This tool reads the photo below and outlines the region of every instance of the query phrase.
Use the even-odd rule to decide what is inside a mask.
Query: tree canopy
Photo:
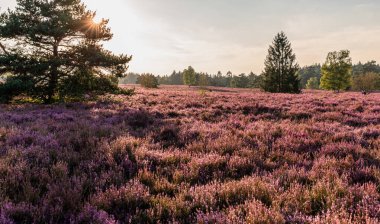
[[[354,77],[357,76],[369,73],[380,73],[380,66],[376,61],[372,60],[362,64],[364,63],[360,62],[357,64],[353,66],[353,75]]]
[[[103,19],[98,23],[94,22],[96,13],[88,10],[80,0],[17,0],[16,10],[10,10],[0,15],[0,74],[11,73],[13,79],[22,80],[23,84],[28,82],[29,86],[21,91],[41,99],[46,103],[51,103],[56,95],[63,96],[86,91],[109,91],[117,89],[117,78],[123,76],[127,69],[131,57],[124,55],[116,55],[103,48],[102,42],[110,40],[113,36],[108,25],[108,20]]]
[[[352,80],[352,61],[350,57],[350,51],[346,50],[330,52],[327,57],[326,62],[323,64],[322,69],[321,88],[327,90],[332,90],[336,91],[345,90],[351,86]]]
[[[157,77],[156,77],[152,74],[143,74],[139,76],[137,82],[142,86],[146,88],[158,88],[158,84],[159,85]]]
[[[320,80],[316,77],[314,77],[310,78],[307,82],[306,87],[308,89],[319,89],[320,83],[319,84]]]
[[[298,69],[299,71],[299,66],[296,62],[296,57],[292,49],[291,44],[288,39],[284,32],[281,32],[276,35],[272,44],[269,48],[267,57],[265,61],[265,67],[264,71],[262,75],[263,77],[262,87],[266,92],[296,93],[300,93],[300,81],[297,75]]]
[[[321,65],[319,64],[313,64],[315,65],[307,66],[303,67],[299,70],[298,75],[300,79],[301,85],[302,88],[306,88],[306,86],[308,82],[311,78],[317,78],[319,83],[319,81],[321,77]]]
[[[370,72],[363,74],[354,76],[353,81],[353,90],[360,91],[369,91],[380,90],[380,73]]]
[[[194,68],[193,69],[190,65],[188,68],[184,70],[183,75],[183,80],[185,85],[192,86],[196,85],[196,74]]]

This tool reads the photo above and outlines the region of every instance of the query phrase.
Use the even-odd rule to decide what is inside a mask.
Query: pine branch
[[[3,51],[5,54],[9,55],[9,53],[6,49],[4,45],[0,42],[0,47]]]

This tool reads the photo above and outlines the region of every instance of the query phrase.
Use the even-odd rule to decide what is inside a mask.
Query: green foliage
[[[107,92],[112,93],[116,92],[119,88],[118,85],[118,81],[116,77],[113,77],[102,75],[98,77],[92,75],[90,72],[83,71],[77,73],[62,80],[61,86],[59,86],[59,93],[62,99],[64,96],[71,97],[78,97],[90,92],[102,94]]]
[[[361,75],[356,75],[353,79],[353,90],[360,91],[367,91],[380,90],[380,73],[369,72]]]
[[[259,76],[255,74],[252,71],[248,76],[249,83],[248,83],[247,87],[250,88],[260,88],[261,86],[262,80],[262,76]]]
[[[196,74],[194,69],[190,66],[189,65],[188,69],[185,69],[183,73],[183,78],[184,84],[190,86],[194,86],[196,83]]]
[[[233,75],[231,71],[224,75],[220,71],[216,74],[200,73],[195,73],[195,81],[193,85],[205,86],[205,83],[207,83],[207,86],[226,87],[247,88],[260,88],[262,77],[258,76],[251,72],[249,75],[242,74],[238,75]],[[173,71],[172,75],[158,76],[159,84],[166,85],[184,85],[185,80],[183,72],[179,72]],[[125,81],[130,79],[129,74],[128,74],[127,78],[122,79],[121,82],[127,84],[131,84],[135,82]]]
[[[224,77],[221,71],[218,71],[217,73],[210,82],[210,84],[214,86],[225,87],[227,85],[225,79],[225,75]]]
[[[117,77],[122,77],[128,68],[127,64],[132,58],[124,55],[115,55],[103,48],[101,41],[109,41],[113,35],[107,26],[108,20],[103,20],[98,23],[94,22],[95,13],[87,10],[85,5],[79,0],[64,0],[40,1],[18,0],[16,9],[8,11],[0,15],[0,41],[4,41],[0,45],[0,75],[10,71],[16,78],[20,78],[32,84],[32,96],[40,98],[46,103],[51,103],[58,94],[62,96],[71,95],[71,90],[75,90],[75,94],[82,93],[86,90],[100,89],[102,91],[115,90],[115,81]],[[101,88],[102,83],[107,85]],[[72,84],[76,86],[65,86]],[[72,80],[76,78],[80,80]]]
[[[264,71],[262,75],[263,76],[262,89],[268,92],[279,93],[300,93],[300,81],[297,75],[298,69],[299,71],[299,66],[296,62],[296,57],[292,50],[291,44],[283,31],[282,33],[278,33],[274,39],[272,46],[270,46],[268,51],[268,55],[265,62],[265,67]]]
[[[32,90],[32,84],[28,79],[24,79],[21,77],[18,77],[10,76],[6,78],[4,83],[0,83],[0,103],[8,103],[11,101],[13,97],[22,94],[26,94],[31,92]]]
[[[319,89],[320,84],[320,80],[316,77],[313,77],[309,79],[306,85],[306,88],[309,89]]]
[[[233,79],[232,79],[235,85],[236,86],[232,86],[231,84],[231,87],[243,88],[247,88],[250,83],[250,81],[249,77],[244,74],[240,74],[240,75],[233,77]]]
[[[326,62],[323,64],[322,69],[321,88],[327,90],[332,90],[337,91],[344,90],[348,89],[351,85],[352,79],[352,62],[350,56],[350,51],[346,50],[343,50],[339,52],[330,52],[327,57]]]
[[[363,64],[360,62],[357,64],[353,66],[353,76],[363,75],[364,74],[372,72],[375,73],[380,73],[380,66],[376,61],[372,60],[373,61],[369,61]]]
[[[184,83],[183,73],[180,70],[179,72],[173,71],[174,72],[170,75],[169,76],[167,75],[159,77],[159,84],[168,85],[183,85]]]
[[[115,91],[114,94],[124,95],[127,96],[131,96],[135,94],[135,88],[117,88],[119,89]]]
[[[152,74],[141,74],[138,79],[138,83],[142,86],[146,88],[158,88],[158,79]]]
[[[230,87],[235,88],[237,88],[237,78],[233,77],[230,81]]]
[[[199,73],[198,84],[201,88],[204,88],[208,86],[209,84],[208,75],[204,73],[201,73],[200,75]]]
[[[319,64],[315,64],[313,65],[304,67],[299,70],[298,75],[300,79],[301,87],[303,88],[307,88],[307,84],[310,79],[316,77],[319,81],[321,77],[321,65]]]

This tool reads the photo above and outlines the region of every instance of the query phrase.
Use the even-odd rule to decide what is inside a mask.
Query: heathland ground
[[[117,96],[109,95],[93,102],[56,104],[52,105],[1,105],[0,114],[0,221],[22,223],[42,222],[63,223],[112,223],[117,222],[148,223],[169,222],[192,223],[310,223],[380,223],[380,94],[336,93],[320,91],[307,91],[299,95],[263,93],[259,91],[221,88],[208,91],[180,86],[164,86],[159,89],[149,90],[137,87],[135,96]]]

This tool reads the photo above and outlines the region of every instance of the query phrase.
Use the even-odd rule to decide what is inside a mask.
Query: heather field
[[[250,90],[218,89],[208,92],[185,87],[163,87],[156,90],[137,89],[134,96],[106,96],[95,102],[48,105],[0,105],[0,223],[348,223],[380,223],[380,94],[376,93],[365,96],[359,93],[306,92],[300,95],[268,94]]]

